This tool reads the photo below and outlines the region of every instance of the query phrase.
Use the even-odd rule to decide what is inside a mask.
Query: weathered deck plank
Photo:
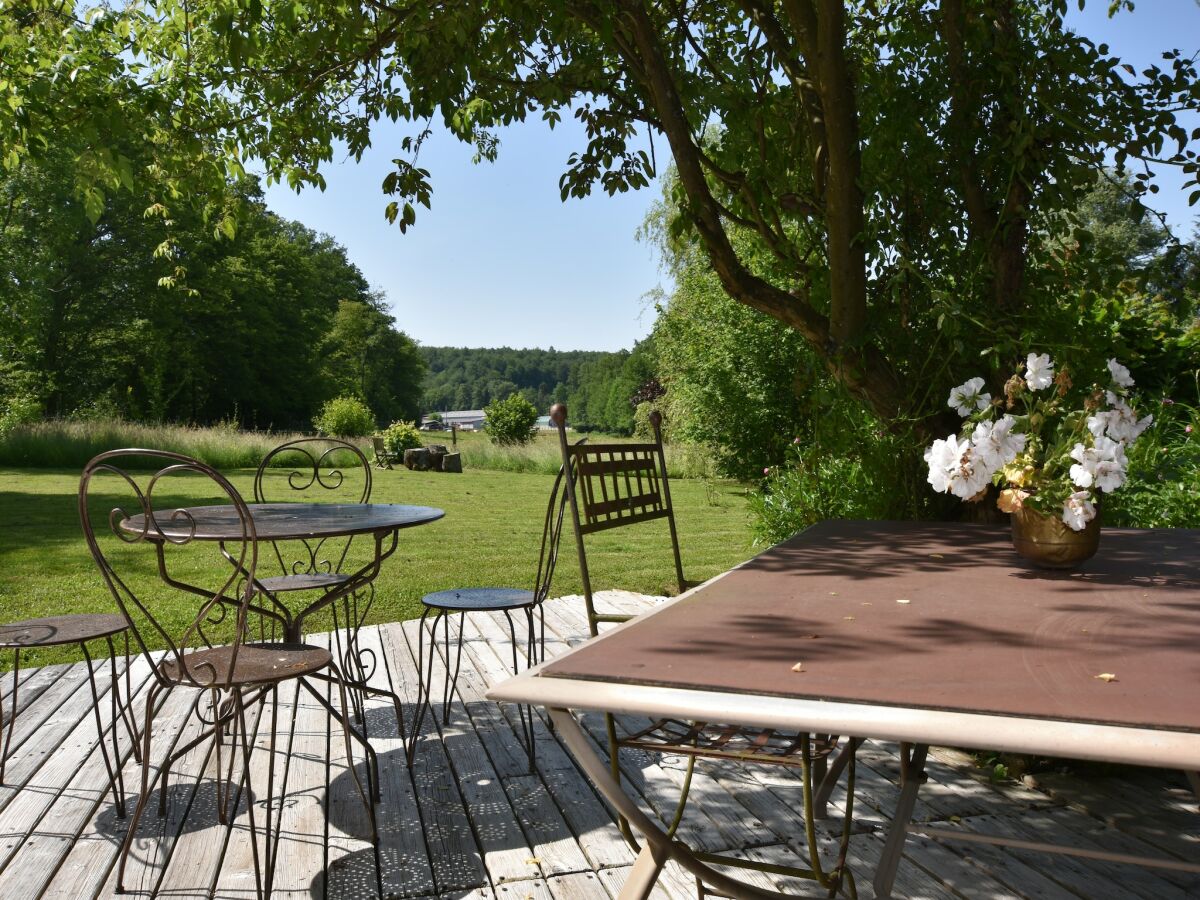
[[[517,707],[492,705],[483,694],[512,671],[512,645],[502,616],[475,615],[465,621],[463,662],[448,727],[426,718],[413,774],[406,767],[392,704],[379,696],[367,700],[367,723],[381,763],[382,802],[377,806],[385,891],[391,897],[467,900],[585,900],[617,896],[635,857],[613,824],[612,813],[553,734],[543,713],[535,714],[536,769],[529,771]],[[105,793],[83,669],[56,666],[30,672],[13,771],[22,789],[0,788],[0,896],[63,898],[112,896],[117,851],[125,830]],[[1035,781],[994,783],[958,750],[934,750],[916,817],[945,826],[1030,840],[1048,836],[1093,849],[1200,859],[1200,815],[1185,788],[1155,772],[1086,780],[1054,773]],[[297,898],[371,896],[374,888],[373,850],[364,838],[365,814],[349,776],[340,731],[312,696],[281,688],[272,807],[282,831],[275,896]],[[1200,896],[1200,876],[913,837],[897,876],[897,896],[935,900],[1125,897],[1159,900]],[[142,823],[126,879],[133,896],[196,900],[254,896],[245,792],[238,794],[233,825],[219,825],[212,807],[215,757],[207,740],[178,763],[171,777],[169,815],[158,818],[156,790]],[[702,847],[764,862],[802,862],[806,857],[798,776],[789,770],[702,760],[681,835]],[[896,798],[899,774],[894,747],[870,741],[860,755],[850,859],[864,896]],[[362,644],[377,656],[372,684],[397,690],[411,727],[416,697],[416,622],[363,629]],[[623,751],[622,769],[635,801],[652,815],[670,816],[683,775],[684,759]],[[548,655],[559,653],[587,636],[581,599],[569,598],[546,605]],[[264,815],[270,706],[250,711],[255,814],[260,824]],[[173,745],[196,694],[179,689],[166,697],[156,719],[154,757]],[[694,879],[671,864],[653,894],[655,900],[694,898]],[[823,862],[832,861],[845,794],[838,790],[818,847]],[[615,592],[602,605],[625,613],[650,608],[655,601]],[[607,746],[602,716],[585,715],[582,722],[597,751]],[[131,666],[140,710],[150,676],[145,660]],[[756,883],[788,891],[798,885],[779,875],[742,874]],[[122,740],[126,786],[136,798],[139,773]],[[439,689],[445,663],[439,651],[433,673]],[[186,735],[203,728],[193,717]]]

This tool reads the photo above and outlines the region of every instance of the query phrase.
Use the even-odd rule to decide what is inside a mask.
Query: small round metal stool
[[[113,636],[125,633],[126,677],[126,697],[131,696],[128,666],[129,645],[126,620],[122,616],[109,614],[77,614],[35,619],[0,625],[0,649],[14,650],[13,683],[10,714],[3,749],[0,755],[0,784],[3,784],[5,767],[10,753],[18,707],[20,679],[20,656],[23,649],[78,644],[85,658],[99,745],[108,776],[118,815],[125,817],[124,791],[117,734],[117,720],[122,719],[131,740],[134,757],[141,761],[135,729],[130,720],[128,707],[121,700]],[[105,639],[109,652],[111,685],[110,689],[112,756],[111,760],[105,743],[105,732],[99,709],[99,693],[96,686],[95,673],[87,642]],[[0,710],[0,730],[4,724]]]
[[[530,667],[541,661],[543,642],[535,628],[535,611],[540,612],[539,598],[534,591],[520,589],[491,587],[444,590],[426,595],[422,599],[424,609],[420,622],[420,639],[418,643],[418,668],[419,680],[418,707],[411,746],[415,751],[416,739],[425,715],[431,705],[434,658],[437,654],[437,631],[439,622],[443,622],[445,677],[443,688],[442,723],[448,725],[450,704],[461,667],[463,635],[463,614],[470,612],[503,612],[508,625],[514,675],[520,671],[518,645],[513,613],[520,610],[525,615],[527,630],[526,658]],[[533,714],[523,705],[518,708],[532,770],[534,754]],[[460,614],[455,656],[452,662],[449,618],[454,613]],[[428,662],[425,658],[425,623],[431,613],[435,615],[428,631]],[[544,636],[544,618],[541,631]]]

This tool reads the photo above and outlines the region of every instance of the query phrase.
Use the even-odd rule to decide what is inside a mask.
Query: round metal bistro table
[[[123,819],[125,815],[124,790],[117,733],[117,720],[123,721],[131,742],[134,755],[140,762],[138,742],[127,704],[131,697],[128,662],[129,652],[127,624],[123,616],[112,614],[77,614],[34,619],[0,625],[0,649],[12,649],[14,654],[13,682],[11,708],[3,750],[0,756],[0,783],[3,783],[5,767],[10,754],[18,708],[20,679],[20,658],[22,650],[77,644],[84,656],[99,746],[118,814]],[[112,758],[109,757],[92,659],[87,643],[103,639],[109,651]],[[122,703],[113,636],[125,634],[126,678],[126,698]]]
[[[399,530],[438,521],[445,511],[433,507],[390,504],[268,503],[247,505],[259,543],[289,541],[318,542],[334,538],[364,535],[372,539],[373,555],[371,560],[354,572],[345,573],[330,583],[314,583],[314,589],[322,590],[320,596],[295,610],[283,603],[269,587],[270,578],[255,578],[260,593],[270,599],[270,606],[252,605],[252,609],[278,622],[283,627],[283,641],[301,643],[304,621],[312,614],[365,587],[378,575],[382,562],[397,550]],[[232,544],[243,540],[242,526],[235,508],[231,504],[158,511],[149,527],[141,514],[129,517],[120,523],[121,528],[132,535],[146,533],[147,540],[176,543],[207,541]],[[236,566],[231,555],[225,557]]]
[[[305,623],[313,613],[332,607],[335,641],[341,641],[336,602],[345,599],[348,605],[362,592],[369,598],[365,607],[354,616],[365,616],[382,563],[397,550],[399,531],[434,522],[444,517],[444,511],[436,507],[372,503],[340,504],[303,502],[247,504],[258,544],[271,544],[278,554],[280,543],[295,542],[302,545],[311,574],[299,576],[311,580],[309,590],[317,595],[296,609],[283,600],[297,592],[293,583],[286,592],[275,588],[276,578],[254,576],[255,594],[249,610],[280,627],[284,643],[302,643]],[[234,568],[242,568],[234,555],[226,551],[224,544],[236,545],[245,539],[237,511],[231,504],[157,510],[148,524],[143,513],[122,520],[119,525],[126,533],[141,535],[160,546],[205,541],[220,543],[223,556]],[[356,719],[363,725],[362,743],[373,761],[375,755],[365,735],[366,722],[363,696],[368,694],[387,698],[395,708],[401,740],[406,741],[401,702],[393,691],[368,684],[377,667],[373,651],[359,647],[353,638],[347,638],[346,645],[336,647],[343,675],[342,683],[349,691]],[[329,539],[365,536],[372,548],[371,559],[354,571],[320,574],[318,559],[323,543]],[[176,587],[204,596],[211,596],[204,589],[188,585],[168,572],[164,555],[160,552],[160,574]]]

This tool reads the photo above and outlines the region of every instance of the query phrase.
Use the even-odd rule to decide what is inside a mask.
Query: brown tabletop
[[[830,701],[1200,732],[1200,530],[1104,530],[1098,555],[1074,573],[1035,570],[1014,554],[1006,528],[968,524],[831,521],[814,526],[672,605],[543,666],[541,676]]]
[[[434,507],[386,504],[273,503],[248,505],[259,540],[313,539],[392,531],[436,521],[444,516],[444,511]],[[157,510],[155,516],[162,535],[171,540],[190,539],[216,541],[235,541],[241,539],[241,524],[235,509],[231,504],[187,508],[177,515],[174,510]],[[139,534],[144,527],[144,518],[140,513],[121,522],[122,530]]]

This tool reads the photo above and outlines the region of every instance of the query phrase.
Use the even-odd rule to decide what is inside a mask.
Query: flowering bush
[[[983,378],[973,378],[952,390],[947,404],[968,420],[962,432],[934,442],[925,452],[929,482],[935,489],[968,500],[979,498],[991,482],[1002,488],[998,504],[1005,513],[1027,506],[1045,514],[1059,515],[1072,530],[1081,531],[1096,515],[1097,492],[1110,493],[1126,483],[1128,464],[1126,450],[1151,423],[1151,415],[1140,419],[1127,400],[1134,383],[1127,368],[1112,358],[1108,362],[1109,384],[1077,390],[1066,367],[1058,369],[1047,354],[1029,353],[1023,369],[1005,384],[1004,397],[994,399],[986,392]]]

